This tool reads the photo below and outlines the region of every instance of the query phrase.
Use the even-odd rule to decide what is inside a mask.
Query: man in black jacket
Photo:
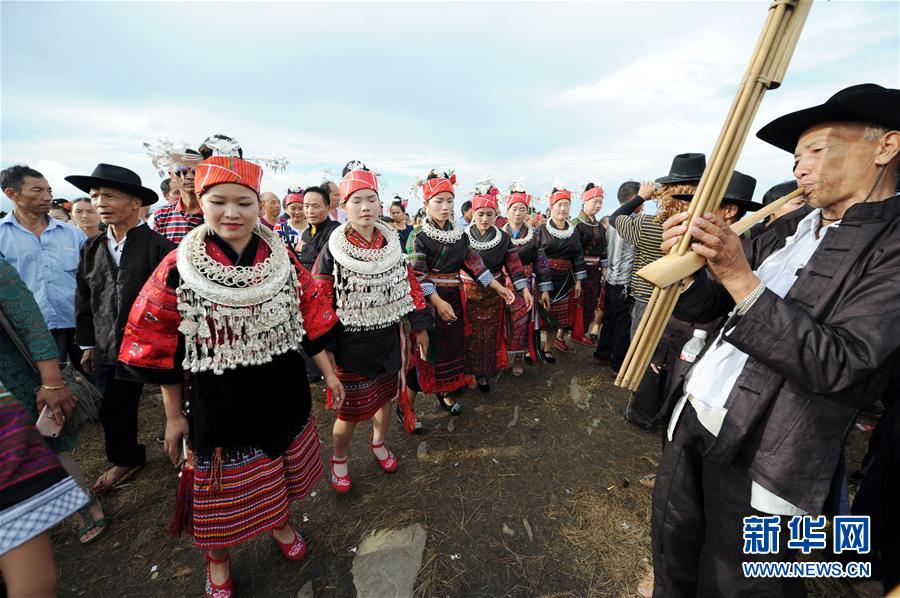
[[[147,279],[166,255],[176,247],[173,243],[144,224],[139,217],[140,207],[151,205],[158,199],[155,192],[142,186],[139,176],[128,169],[100,163],[91,176],[71,176],[65,178],[77,187],[89,193],[102,221],[107,227],[106,233],[95,236],[84,244],[76,277],[76,340],[84,350],[82,364],[86,371],[94,373],[98,388],[103,394],[101,413],[107,457],[113,466],[99,478],[94,486],[96,492],[107,490],[145,463],[145,448],[137,441],[139,401],[143,384],[116,378],[117,358],[130,308]]]
[[[900,198],[894,193],[894,182],[900,159],[900,91],[866,83],[840,91],[824,104],[778,118],[757,133],[763,140],[794,154],[794,174],[813,210],[799,220],[787,237],[768,233],[759,237],[746,258],[739,239],[719,216],[708,215],[695,219],[690,229],[694,249],[707,259],[709,274],[700,273],[679,299],[674,316],[691,321],[708,321],[727,314],[727,320],[711,337],[695,362],[673,370],[675,407],[653,494],[654,596],[739,595],[792,596],[806,594],[801,579],[745,577],[741,561],[792,561],[794,555],[785,524],[792,516],[826,514],[826,497],[845,481],[835,474],[846,434],[864,401],[885,392],[900,348]],[[772,554],[745,554],[744,517],[781,516],[779,542]],[[685,213],[666,221],[663,248],[666,252],[687,230]]]

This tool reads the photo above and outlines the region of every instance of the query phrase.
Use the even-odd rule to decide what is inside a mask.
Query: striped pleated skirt
[[[226,548],[235,546],[263,532],[282,527],[289,517],[289,503],[305,498],[324,471],[315,422],[311,414],[310,420],[282,455],[272,460],[260,449],[250,449],[239,454],[223,456],[220,450],[209,460],[197,459],[193,489],[193,529],[195,546],[202,549]]]

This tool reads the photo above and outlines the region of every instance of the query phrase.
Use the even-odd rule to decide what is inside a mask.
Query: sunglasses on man
[[[179,166],[174,169],[174,174],[179,177],[187,176],[188,172],[192,173],[196,172],[194,168],[183,166]]]

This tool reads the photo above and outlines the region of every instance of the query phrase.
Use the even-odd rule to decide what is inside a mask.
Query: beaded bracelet
[[[735,313],[740,316],[743,316],[763,293],[766,288],[765,282],[760,281],[756,288],[748,294],[745,298],[735,309]]]

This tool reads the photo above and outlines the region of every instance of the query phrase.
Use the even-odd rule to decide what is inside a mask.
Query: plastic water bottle
[[[708,334],[706,330],[698,329],[694,329],[692,338],[684,345],[680,355],[680,359],[689,363],[693,363],[704,347]]]

